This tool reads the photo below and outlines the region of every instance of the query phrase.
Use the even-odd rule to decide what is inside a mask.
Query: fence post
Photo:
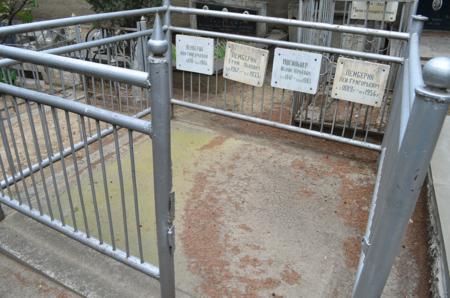
[[[445,90],[450,88],[450,58],[441,57],[430,60],[423,69],[423,75],[425,86],[421,86],[415,89],[416,98],[412,107],[403,138],[398,148],[395,158],[391,159],[392,164],[390,168],[396,174],[391,176],[393,180],[380,187],[386,187],[383,193],[386,197],[382,198],[385,203],[381,210],[377,210],[379,218],[378,224],[374,228],[369,242],[362,244],[363,263],[357,275],[356,282],[353,293],[353,297],[380,297],[394,261],[400,248],[402,239],[406,231],[409,220],[413,213],[418,198],[427,174],[432,155],[447,113],[450,101],[450,94]]]
[[[147,61],[148,52],[147,54],[146,36],[143,36],[138,39],[138,43],[136,49],[135,55],[138,63],[138,69],[142,71],[148,72]],[[137,31],[143,31],[147,29],[147,21],[146,19],[143,15],[140,20],[137,23]]]
[[[0,222],[4,220],[5,218],[5,214],[2,208],[2,207],[0,203]]]
[[[151,84],[152,130],[153,164],[156,216],[160,276],[161,294],[163,298],[175,297],[174,259],[175,241],[175,229],[173,224],[174,216],[174,197],[172,190],[171,151],[170,130],[170,100],[169,63],[167,59],[164,55],[168,49],[168,44],[163,32],[159,15],[156,15],[152,36],[148,43],[148,49],[151,54],[148,59],[149,63],[149,75]]]

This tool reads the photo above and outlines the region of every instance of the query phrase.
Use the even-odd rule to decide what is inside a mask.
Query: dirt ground
[[[195,167],[183,168],[183,176],[192,179],[193,184],[187,192],[178,192],[178,196],[184,196],[181,213],[177,221],[179,244],[177,268],[179,273],[178,284],[194,296],[209,297],[344,297],[350,296],[360,251],[359,243],[365,228],[375,176],[377,155],[373,152],[356,148],[213,116],[182,110],[177,116],[177,121],[191,123],[212,129],[220,134],[199,149],[201,156]],[[426,244],[426,205],[422,197],[412,220],[402,249],[384,292],[384,297],[428,297],[428,275]]]

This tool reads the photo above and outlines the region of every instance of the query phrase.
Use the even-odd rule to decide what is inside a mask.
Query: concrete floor
[[[360,251],[359,245],[366,223],[375,178],[377,154],[370,151],[203,113],[177,109],[173,127],[173,163],[174,185],[177,196],[177,247],[176,256],[177,288],[194,297],[346,297],[350,296]],[[429,273],[427,267],[426,208],[422,199],[412,220],[400,254],[384,292],[384,297],[427,297]],[[153,213],[151,177],[151,148],[149,140],[141,139],[134,145],[138,162],[138,185],[143,223],[144,256],[152,262],[156,259],[154,244]],[[94,166],[95,186],[100,190],[100,164]],[[118,198],[114,175],[108,175],[111,179],[111,197]],[[118,223],[116,231],[119,247],[123,246],[123,231]],[[113,217],[119,218],[118,200],[113,198]],[[101,222],[107,228],[105,210],[100,201]],[[113,169],[117,166],[114,159],[108,158],[107,169]],[[129,205],[129,222],[133,222],[133,206]],[[135,230],[130,230],[130,240],[135,243]],[[128,155],[122,154],[124,165],[129,163]],[[89,220],[91,228],[95,226],[93,213]],[[132,253],[137,255],[137,247],[132,245]],[[105,227],[103,234],[108,241],[108,232]],[[83,173],[83,185],[88,182]],[[82,285],[83,276],[78,276]],[[86,203],[92,200],[85,197]],[[93,206],[87,205],[89,211]]]
[[[81,297],[70,290],[51,280],[46,276],[32,270],[6,255],[0,252],[0,297],[7,298],[23,297],[44,298],[74,298]]]
[[[434,189],[440,222],[440,226],[442,230],[443,243],[442,244],[446,253],[445,260],[450,261],[450,201],[449,199],[450,187],[449,183],[450,179],[450,156],[449,152],[450,144],[450,116],[447,116],[442,129],[440,137],[435,150],[431,164],[431,169]],[[446,272],[447,276],[450,276],[450,272]]]

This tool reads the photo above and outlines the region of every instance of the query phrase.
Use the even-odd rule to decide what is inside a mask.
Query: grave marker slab
[[[214,39],[185,35],[176,35],[176,68],[180,70],[204,74],[209,75],[213,75],[214,65]]]
[[[275,48],[271,85],[274,87],[311,94],[317,94],[318,83],[320,74],[322,55],[314,53],[280,48]]]
[[[368,20],[382,21],[384,16],[384,21],[391,22],[395,22],[398,8],[398,2],[388,2],[385,9],[385,2],[371,2],[368,6],[366,1],[352,1],[351,18],[354,19],[365,20],[367,15]],[[368,14],[367,12],[367,8],[369,8]]]
[[[269,52],[270,51],[232,42],[227,42],[225,56],[223,77],[227,79],[259,87],[263,87],[268,60]]]
[[[340,57],[337,63],[337,67],[333,84],[332,93],[332,97],[335,98],[363,104],[380,107],[382,102],[389,73],[390,67],[389,65],[382,64],[347,58]]]

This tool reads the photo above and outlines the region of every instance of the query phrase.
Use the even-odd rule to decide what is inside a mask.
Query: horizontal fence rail
[[[291,26],[321,30],[326,30],[340,32],[359,34],[371,36],[383,37],[404,40],[409,40],[409,33],[395,32],[391,31],[356,27],[324,23],[287,19],[256,15],[246,14],[242,14],[230,12],[217,11],[204,9],[189,8],[183,7],[171,6],[169,10],[170,12],[190,14],[191,15],[198,15],[211,16],[257,22],[262,22],[272,24]]]
[[[89,49],[116,43],[121,41],[125,41],[146,36],[150,36],[154,30],[150,30],[152,29],[142,31],[124,34],[110,37],[106,37],[101,39],[89,41],[77,44],[69,45],[50,49],[41,51],[44,53],[58,55]],[[21,62],[17,60],[9,59],[0,59],[0,67],[6,67],[14,65]]]
[[[57,68],[63,70],[67,70],[82,74],[90,75],[95,77],[127,83],[146,88],[149,87],[148,73],[143,72],[130,69],[123,69],[108,65],[100,64],[92,62],[75,59],[39,52],[0,45],[0,55],[26,62]]]
[[[242,41],[247,42],[258,43],[295,49],[336,54],[381,61],[390,62],[403,63],[405,58],[401,57],[389,56],[380,54],[363,52],[342,49],[330,47],[313,45],[279,40],[270,40],[270,39],[234,34],[209,31],[187,28],[171,26],[169,30],[180,33],[212,37],[225,39]]]
[[[4,93],[13,96],[22,98],[40,104],[60,109],[97,120],[109,123],[118,126],[143,133],[151,136],[151,123],[143,120],[134,118],[129,116],[117,113],[112,113],[106,110],[78,102],[67,100],[63,100],[59,97],[24,89],[19,87],[15,87],[8,84],[0,83],[0,93]]]
[[[96,22],[107,21],[112,19],[125,18],[129,17],[138,16],[163,12],[167,10],[167,7],[154,7],[152,8],[147,8],[132,10],[116,12],[105,13],[71,17],[59,19],[44,21],[15,25],[4,27],[0,27],[0,36],[12,35],[13,34],[29,32],[60,27],[65,26],[77,25]]]

